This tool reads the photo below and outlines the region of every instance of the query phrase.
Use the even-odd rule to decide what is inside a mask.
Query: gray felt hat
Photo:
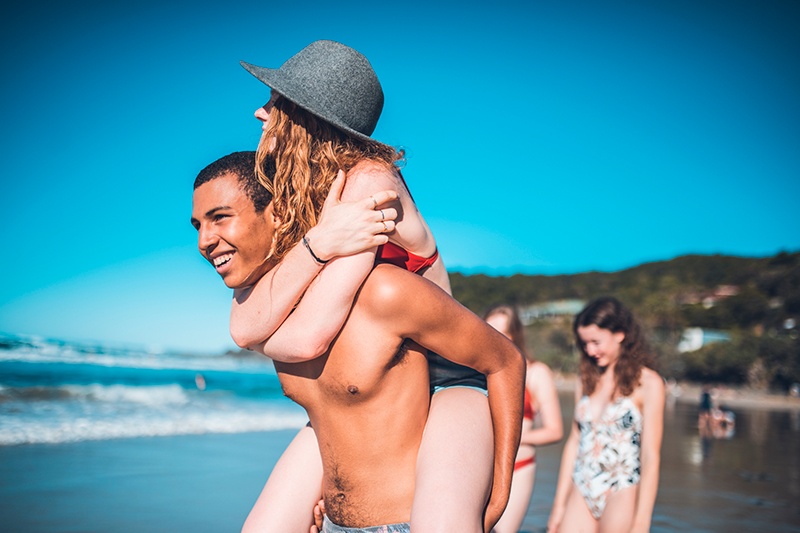
[[[383,107],[384,95],[378,79],[371,65],[364,55],[345,45],[331,40],[320,40],[311,43],[276,69],[260,67],[241,61],[241,65],[253,75],[278,93],[299,106],[344,131],[361,139],[369,139],[376,126]]]

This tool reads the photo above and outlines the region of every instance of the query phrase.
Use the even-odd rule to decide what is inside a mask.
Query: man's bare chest
[[[368,350],[333,350],[328,354],[309,362],[288,364],[276,362],[275,366],[285,395],[307,409],[322,406],[333,407],[337,405],[348,406],[371,400],[376,394],[380,394],[387,379],[398,379],[397,373],[403,373],[404,369],[396,367],[404,364],[408,354],[404,343],[400,346],[381,346]]]

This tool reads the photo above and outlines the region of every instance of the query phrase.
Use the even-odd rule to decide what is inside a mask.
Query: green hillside
[[[747,384],[757,387],[784,390],[793,382],[800,382],[800,332],[797,323],[800,319],[800,252],[783,252],[773,257],[753,258],[716,255],[687,255],[667,261],[648,263],[617,272],[590,272],[571,275],[518,275],[498,277],[454,273],[450,275],[454,297],[479,315],[492,304],[512,303],[523,309],[539,304],[562,300],[580,300],[585,302],[600,295],[614,295],[632,308],[648,332],[651,342],[661,361],[661,372],[668,378]],[[540,359],[563,371],[575,371],[577,359],[572,343],[571,314],[533,319],[527,328],[528,343]],[[677,350],[684,328],[703,328],[723,331],[731,337],[730,342],[711,344],[696,351],[682,353]]]

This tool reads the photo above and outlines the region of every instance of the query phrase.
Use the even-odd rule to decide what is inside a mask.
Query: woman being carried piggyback
[[[630,310],[614,297],[602,297],[591,302],[576,316],[573,327],[576,343],[581,353],[580,379],[576,387],[576,406],[572,430],[564,447],[555,499],[548,524],[548,532],[590,531],[608,533],[649,531],[658,486],[665,397],[664,381],[654,369],[654,360],[641,331]]]

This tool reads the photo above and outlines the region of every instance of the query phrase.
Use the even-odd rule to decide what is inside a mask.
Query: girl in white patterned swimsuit
[[[649,531],[658,485],[665,394],[664,381],[652,368],[654,364],[639,327],[629,310],[615,298],[603,297],[592,302],[577,315],[573,327],[577,344],[581,350],[580,379],[576,391],[575,419],[571,433],[564,448],[555,499],[548,524],[548,531],[641,532]]]
[[[600,519],[605,508],[607,496],[616,491],[639,484],[641,471],[640,451],[642,424],[642,416],[633,401],[627,397],[621,397],[609,404],[597,419],[592,418],[590,400],[584,395],[579,401],[575,411],[575,419],[580,432],[579,444],[572,479],[584,498],[594,518]]]

